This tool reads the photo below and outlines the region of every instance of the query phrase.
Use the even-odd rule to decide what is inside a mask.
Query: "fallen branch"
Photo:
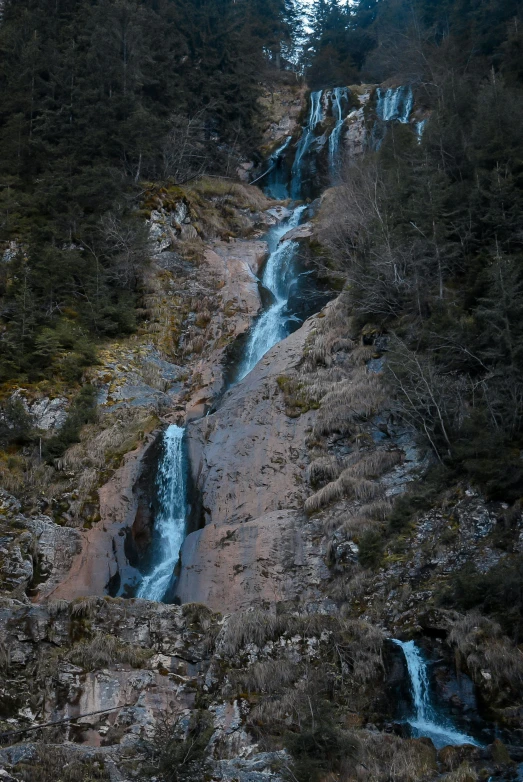
[[[30,726],[12,731],[0,732],[0,743],[3,743],[8,740],[10,736],[19,735],[24,733],[47,728],[75,721],[83,718],[114,712],[132,704],[123,704],[123,705],[115,707],[74,716],[67,717],[63,719],[34,726]]]

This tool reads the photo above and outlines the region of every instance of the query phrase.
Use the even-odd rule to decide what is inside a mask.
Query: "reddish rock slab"
[[[181,552],[182,568],[177,588],[177,595],[182,602],[200,602],[213,610],[225,613],[245,609],[251,606],[299,599],[303,601],[320,599],[319,585],[328,575],[317,540],[315,526],[300,511],[284,510],[270,513],[249,522],[223,525],[213,524],[189,535],[185,541]]]
[[[76,556],[68,573],[59,585],[48,591],[42,590],[40,597],[47,598],[72,600],[82,596],[106,594],[108,585],[117,573],[124,573],[129,569],[129,565],[124,549],[126,531],[130,530],[135,520],[139,504],[139,497],[133,490],[142,470],[144,457],[154,438],[152,435],[147,444],[126,455],[123,464],[99,491],[101,520],[88,530],[82,530],[82,544],[80,553]]]
[[[295,366],[301,361],[306,339],[316,319],[310,319],[296,332],[272,348],[249,374],[225,395],[217,412],[187,426],[187,439],[194,484],[199,494],[206,524],[221,524],[256,519],[271,511],[281,509],[301,509],[307,494],[305,471],[309,461],[305,440],[316,414],[313,410],[293,418],[287,416],[284,395],[278,385],[278,378],[292,375]]]

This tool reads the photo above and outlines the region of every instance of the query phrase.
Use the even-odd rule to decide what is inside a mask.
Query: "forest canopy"
[[[277,60],[291,39],[294,10],[289,0],[42,0],[6,0],[0,34],[0,242],[13,243],[0,268],[1,319],[3,323],[0,380],[18,377],[37,379],[50,370],[53,356],[74,341],[80,365],[92,361],[92,338],[128,333],[134,329],[142,269],[147,260],[146,233],[137,215],[144,180],[183,182],[205,170],[218,174],[229,173],[230,160],[255,151],[260,139],[259,113],[260,75]],[[190,140],[191,154],[179,160],[180,136]]]

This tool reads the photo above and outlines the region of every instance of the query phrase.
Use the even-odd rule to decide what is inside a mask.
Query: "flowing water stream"
[[[163,454],[158,467],[157,490],[159,509],[155,517],[152,550],[153,568],[139,583],[137,597],[160,601],[169,596],[180,551],[186,532],[188,514],[186,468],[183,445],[184,429],[171,424],[163,435]],[[269,255],[265,265],[261,281],[269,300],[268,305],[256,320],[249,334],[238,372],[237,381],[245,377],[271,347],[288,335],[293,317],[287,310],[290,295],[297,278],[298,271],[295,264],[298,244],[291,240],[281,241],[285,234],[298,225],[307,206],[292,206],[288,217],[271,228],[267,236]],[[293,199],[301,195],[302,162],[314,138],[314,130],[323,117],[322,91],[311,94],[311,106],[306,127],[297,146],[291,179]],[[280,161],[291,140],[290,135],[271,156],[264,190],[270,197],[284,199],[289,197],[284,170],[280,172]]]
[[[410,680],[411,692],[413,703],[413,714],[407,721],[415,737],[426,737],[431,739],[437,748],[449,745],[455,745],[470,744],[479,746],[478,742],[469,736],[456,730],[449,720],[437,712],[431,701],[427,664],[414,641],[403,642],[392,638],[394,644],[402,649],[406,662]]]
[[[174,570],[178,561],[180,549],[186,534],[187,498],[186,466],[183,446],[184,428],[171,424],[163,433],[163,453],[159,463],[156,483],[159,508],[155,518],[152,549],[154,565],[150,573],[144,577],[138,588],[137,597],[159,601],[163,600],[172,584]]]
[[[286,172],[282,164],[285,153],[291,141],[292,136],[287,136],[283,144],[274,151],[269,159],[269,170],[259,178],[264,178],[264,192],[269,197],[278,200],[286,200],[289,196]]]
[[[331,179],[335,184],[338,179],[340,164],[340,151],[341,135],[344,124],[344,104],[348,103],[349,92],[347,87],[337,87],[332,90],[332,94],[333,114],[336,120],[336,124],[329,138],[329,168]]]
[[[323,95],[323,91],[314,91],[310,95],[311,104],[307,123],[304,128],[299,142],[297,146],[291,174],[291,197],[294,199],[299,199],[303,197],[302,189],[303,167],[302,162],[315,138],[315,130],[317,126],[324,118],[323,104],[322,99]]]
[[[238,381],[246,376],[271,347],[288,335],[289,316],[286,311],[291,288],[295,281],[296,273],[294,264],[298,243],[288,239],[281,241],[284,235],[299,224],[306,206],[300,206],[293,209],[289,217],[271,229],[267,236],[270,253],[261,280],[263,287],[271,294],[271,302],[258,318],[249,335],[238,375]]]
[[[377,100],[376,111],[380,119],[385,122],[396,120],[404,124],[408,124],[413,105],[413,95],[412,88],[408,85],[404,85],[396,88],[384,89],[378,88],[377,93]]]

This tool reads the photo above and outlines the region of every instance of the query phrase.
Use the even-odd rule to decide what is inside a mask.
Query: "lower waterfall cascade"
[[[479,746],[478,742],[467,734],[462,733],[455,729],[448,719],[438,714],[431,700],[427,664],[420,651],[413,640],[404,642],[396,639],[392,639],[393,643],[402,649],[408,669],[414,712],[412,716],[406,720],[411,729],[414,736],[418,738],[424,737],[431,739],[437,749],[449,745],[460,745],[467,744]]]
[[[153,554],[153,567],[150,573],[144,577],[137,590],[137,597],[159,601],[163,600],[171,585],[174,571],[186,532],[187,504],[187,492],[186,469],[183,446],[185,429],[176,425],[171,425],[164,431],[163,444],[164,451],[158,467],[157,482],[159,509],[155,519],[152,550]]]

